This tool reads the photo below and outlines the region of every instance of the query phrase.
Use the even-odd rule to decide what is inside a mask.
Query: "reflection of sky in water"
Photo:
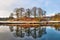
[[[46,28],[47,34],[45,34],[40,38],[35,38],[37,39],[32,38],[32,36],[27,37],[26,35],[24,38],[16,37],[15,38],[8,28],[8,26],[2,26],[4,27],[0,26],[0,40],[60,40],[60,32],[52,28]]]
[[[42,36],[42,40],[60,40],[60,32],[57,31],[57,30],[49,28],[50,29],[46,29],[47,33],[43,38]]]

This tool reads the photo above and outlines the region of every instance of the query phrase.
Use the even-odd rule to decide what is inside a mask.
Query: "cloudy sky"
[[[9,16],[10,13],[13,12],[14,9],[17,8],[22,7],[26,8],[30,8],[35,7],[33,6],[39,7],[46,11],[47,11],[47,15],[52,15],[56,13],[60,12],[60,7],[59,9],[60,5],[60,0],[0,0],[0,17],[4,17]]]

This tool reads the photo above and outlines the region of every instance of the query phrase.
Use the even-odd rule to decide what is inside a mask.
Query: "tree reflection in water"
[[[9,28],[12,33],[14,31],[13,26],[10,26]]]
[[[15,35],[18,37],[24,38],[22,37],[29,36],[27,37],[32,36],[34,39],[42,37],[42,35],[46,34],[46,28],[41,27],[35,28],[31,29],[33,28],[23,28],[19,26],[17,26],[16,29]],[[10,29],[12,30],[14,28],[11,27]]]
[[[33,30],[32,36],[33,38],[37,38],[36,29],[35,27]]]
[[[31,35],[31,31],[30,28],[28,28],[24,31],[26,32],[26,36],[30,36]]]
[[[56,30],[60,31],[60,26],[54,26]]]
[[[19,26],[17,26],[16,29],[16,36],[19,36]]]
[[[38,37],[42,37],[42,35],[47,33],[46,30],[46,28],[43,28],[39,27],[38,33]]]
[[[24,36],[24,35],[23,31],[22,26],[19,31],[19,37],[23,38]]]

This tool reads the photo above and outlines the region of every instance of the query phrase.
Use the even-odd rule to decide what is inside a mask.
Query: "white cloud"
[[[10,13],[9,14],[10,11],[6,9],[10,9],[9,8],[14,2],[14,0],[0,0],[0,17],[8,16]]]
[[[0,10],[3,10],[7,8],[13,4],[14,2],[14,0],[0,0]]]
[[[0,17],[9,17],[9,16],[11,12],[6,10],[0,10]]]

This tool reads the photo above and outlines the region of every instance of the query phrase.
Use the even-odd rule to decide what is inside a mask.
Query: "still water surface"
[[[0,40],[60,40],[60,29],[59,28],[49,27],[51,26],[44,27],[34,28],[30,28],[30,31],[29,28],[25,29],[22,30],[22,34],[21,35],[21,30],[17,33],[16,34],[16,29],[15,27],[13,32],[11,32],[11,29],[10,31],[9,26],[0,26]],[[28,30],[28,31],[27,32],[27,30]]]

